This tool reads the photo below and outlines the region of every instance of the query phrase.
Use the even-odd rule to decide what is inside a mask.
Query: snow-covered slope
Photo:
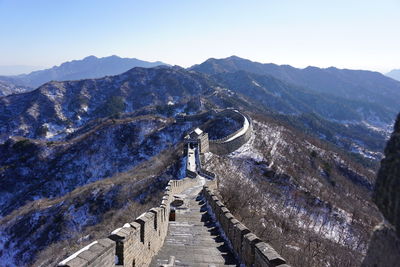
[[[196,96],[204,95],[213,91],[212,84],[200,74],[186,71],[178,67],[171,68],[163,67],[149,69],[143,68],[135,68],[123,74],[99,79],[94,79],[66,82],[50,82],[29,93],[12,95],[0,99],[0,141],[4,141],[11,136],[20,136],[52,140],[62,138],[68,133],[74,132],[78,128],[93,119],[137,111],[146,107],[158,108],[157,112],[172,114],[175,108],[185,108],[188,101]],[[167,103],[171,103],[166,107],[161,107]]]
[[[2,183],[0,185],[0,196],[1,216],[6,215],[28,202],[38,199],[61,196],[79,187],[130,169],[140,163],[156,155],[169,146],[177,144],[181,140],[183,135],[192,125],[191,123],[175,123],[171,120],[160,117],[148,116],[130,118],[107,120],[93,129],[67,141],[51,142],[17,138],[11,139],[4,144],[0,146],[0,159]]]
[[[216,173],[220,179],[221,193],[230,210],[262,238],[272,243],[293,266],[304,264],[308,266],[343,266],[351,262],[350,266],[357,266],[365,254],[370,234],[374,225],[380,218],[379,213],[372,203],[370,195],[374,181],[374,170],[366,168],[356,163],[341,152],[265,117],[253,118],[253,134],[249,141],[238,150],[226,156],[207,155],[207,169]]]
[[[32,90],[32,88],[25,86],[16,85],[8,81],[4,80],[0,80],[0,97],[2,96],[6,96],[6,95],[22,93]]]

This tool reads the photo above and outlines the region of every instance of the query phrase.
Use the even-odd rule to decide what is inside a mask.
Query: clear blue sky
[[[203,61],[211,57],[219,58],[235,55],[257,61],[305,67],[309,65],[324,67],[332,66],[386,71],[395,68],[400,68],[400,0],[328,0],[269,0],[251,1],[221,0],[199,1],[181,0],[135,1],[115,0],[111,1],[95,0],[0,0],[0,65],[22,65],[53,66],[69,60],[82,58],[89,55],[103,56],[116,55],[154,61],[158,60],[186,67]]]

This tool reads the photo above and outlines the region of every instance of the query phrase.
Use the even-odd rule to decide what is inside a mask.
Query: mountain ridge
[[[122,58],[115,55],[112,56],[99,58],[92,55],[79,60],[74,60],[66,62],[48,69],[34,71],[28,74],[23,74],[11,76],[0,76],[0,81],[5,81],[12,84],[31,88],[35,88],[47,82],[53,81],[79,80],[83,79],[100,78],[106,76],[121,74],[135,67],[154,67],[162,65],[169,65],[159,61],[153,62],[149,62],[133,58]],[[6,92],[2,92],[1,87],[0,88],[0,96],[10,94]]]
[[[400,83],[377,72],[358,70],[340,69],[333,67],[323,69],[316,67],[307,67],[303,69],[298,69],[289,65],[278,65],[271,63],[263,63],[255,62],[235,56],[221,59],[209,59],[202,63],[191,67],[189,69],[205,73],[209,75],[215,75],[220,73],[233,72],[241,70],[257,74],[263,75],[267,74],[279,79],[317,92],[326,93],[350,99],[355,99],[388,106],[397,112],[400,108]]]

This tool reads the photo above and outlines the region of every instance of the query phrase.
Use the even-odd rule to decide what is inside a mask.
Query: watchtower
[[[189,146],[193,148],[197,146],[198,148],[199,153],[202,154],[209,151],[209,142],[208,133],[203,132],[200,128],[196,128],[196,129],[192,131],[188,134],[185,137],[185,141]]]

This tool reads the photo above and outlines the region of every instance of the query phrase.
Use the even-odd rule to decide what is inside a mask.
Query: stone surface
[[[383,266],[381,267],[392,266],[400,266],[400,240],[397,236],[394,229],[390,225],[386,225],[382,223],[383,224],[378,225],[374,232],[370,242],[369,248],[366,256],[363,262],[362,267],[376,267]]]
[[[385,149],[385,158],[381,161],[381,165],[376,182],[374,197],[375,202],[387,220],[396,227],[397,234],[400,238],[400,161],[400,114],[399,114],[391,137]]]
[[[201,183],[197,186],[189,189],[184,192],[185,198],[185,205],[176,210],[176,221],[170,222],[167,236],[163,246],[157,255],[154,256],[150,266],[160,266],[163,264],[167,264],[171,256],[175,257],[175,266],[238,266],[238,263],[222,238],[218,236],[218,232],[213,221],[206,211],[206,207],[199,195],[202,188]]]
[[[373,267],[386,266],[400,266],[400,178],[400,113],[394,127],[394,131],[385,149],[385,157],[381,162],[381,166],[377,176],[374,195],[373,197],[375,202],[387,221],[382,223],[376,227],[371,238],[367,254],[361,266],[369,266]]]
[[[286,263],[286,261],[268,244],[264,242],[260,242],[255,245],[255,267],[262,266],[281,266],[281,265]]]

